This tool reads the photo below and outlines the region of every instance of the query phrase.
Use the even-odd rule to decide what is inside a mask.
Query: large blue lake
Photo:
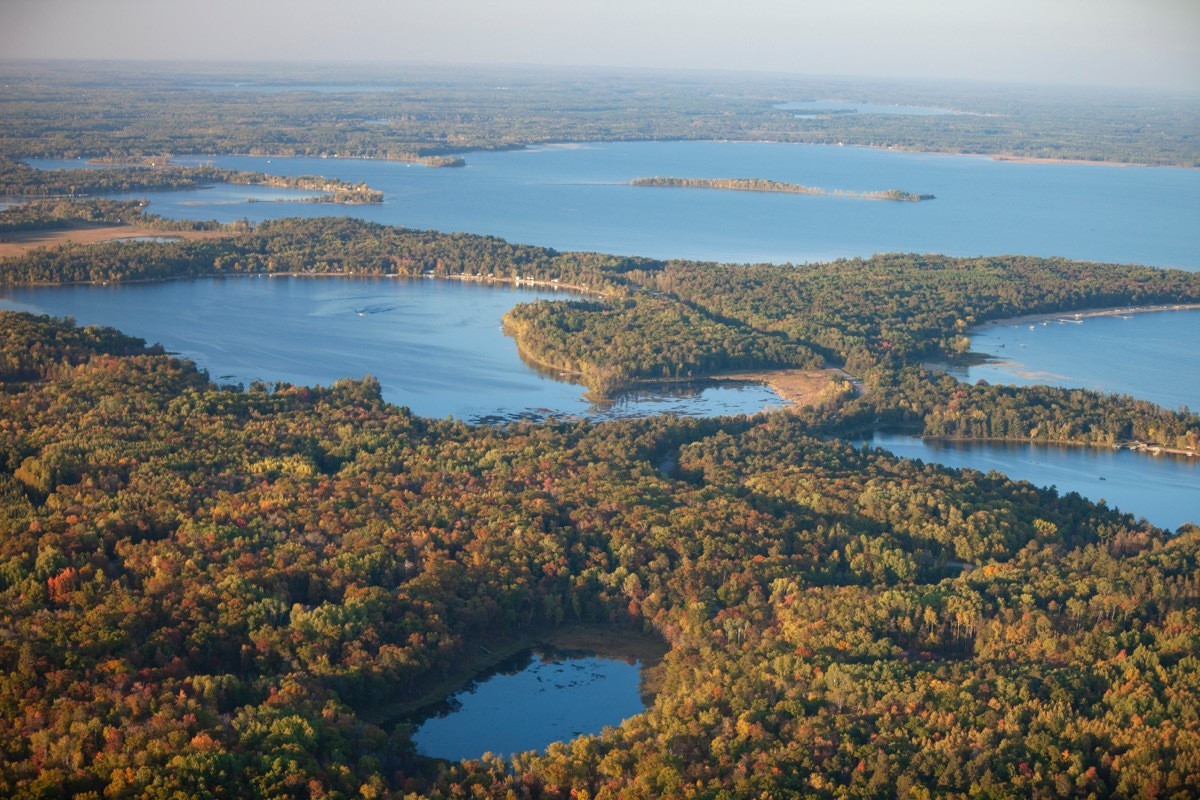
[[[572,249],[737,262],[795,262],[900,250],[971,255],[1018,253],[1200,269],[1200,170],[1033,163],[864,149],[756,143],[675,142],[548,146],[513,152],[469,154],[466,168],[444,169],[368,160],[231,157],[182,160],[286,175],[317,174],[368,183],[386,195],[379,207],[280,202],[309,194],[261,187],[227,186],[151,194],[153,211],[170,217],[261,220],[280,216],[346,214],[390,224],[497,235],[516,241]],[[194,358],[218,380],[321,383],[369,372],[380,378],[387,398],[426,415],[482,420],[593,412],[579,388],[539,374],[519,361],[511,342],[499,332],[499,317],[514,304],[538,295],[505,289],[439,284],[313,282],[259,279],[253,281],[15,291],[7,304],[117,326]],[[1044,382],[1126,393],[1170,407],[1199,407],[1200,314],[1170,313],[1029,327],[995,328],[975,333],[972,346],[997,360],[959,375],[1007,383]],[[687,177],[759,177],[856,192],[892,188],[938,195],[934,202],[894,203],[837,197],[630,187],[630,179],[652,175]],[[602,413],[746,413],[779,403],[770,392],[757,388],[709,387],[677,397],[651,392]],[[1121,479],[1128,487],[1182,486],[1179,514],[1154,515],[1152,493],[1134,494],[1130,508],[1164,524],[1193,515],[1195,475],[1184,461],[1133,456],[1143,477],[1126,472]],[[1097,489],[1081,476],[1097,470],[1030,470],[1031,460],[982,446],[955,449],[955,463],[977,451],[980,465],[1093,497]],[[361,317],[353,311],[369,300],[385,311]],[[38,161],[45,169],[78,166],[78,162]],[[948,451],[928,449],[923,456],[936,461]]]
[[[223,157],[178,160],[286,175],[317,174],[367,184],[384,192],[385,202],[377,206],[345,206],[243,201],[255,192],[245,187],[151,194],[151,211],[170,217],[259,220],[281,216],[345,214],[401,226],[497,235],[513,241],[570,250],[733,262],[809,262],[890,252],[936,252],[962,256],[1025,254],[1200,270],[1200,170],[998,161],[982,157],[922,154],[861,148],[758,143],[654,142],[535,147],[524,151],[468,154],[466,168],[435,169],[395,162],[308,158]],[[854,192],[894,189],[937,195],[933,202],[909,203],[821,196],[628,186],[630,180],[644,176],[761,178]]]

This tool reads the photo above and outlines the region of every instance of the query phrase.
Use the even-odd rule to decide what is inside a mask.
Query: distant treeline
[[[830,190],[798,184],[755,178],[726,178],[720,179],[661,177],[642,177],[631,180],[630,185],[638,187],[697,188],[774,193],[784,193],[880,200],[917,202],[935,199],[933,194],[917,194],[896,189],[863,192],[836,189]]]
[[[346,181],[313,176],[284,177],[255,172],[215,168],[211,166],[177,166],[166,163],[164,156],[154,167],[139,163],[131,166],[104,168],[40,170],[12,160],[0,158],[0,194],[10,197],[33,198],[61,197],[70,198],[102,194],[187,189],[192,189],[215,183],[243,184],[318,191],[322,194],[309,199],[310,202],[360,203],[381,203],[383,198],[382,192],[370,189],[365,183],[354,184]]]
[[[1159,93],[865,80],[777,76],[608,73],[527,68],[373,67],[320,65],[307,78],[327,91],[223,91],[212,83],[270,83],[282,88],[296,84],[295,66],[163,64],[153,75],[125,64],[13,64],[0,65],[0,153],[15,158],[237,154],[422,160],[543,143],[613,141],[722,140],[840,144],[916,151],[1189,166],[1200,165],[1199,123],[1194,97]],[[848,96],[881,102],[946,107],[963,112],[952,116],[852,114],[801,115],[776,105],[787,100]],[[378,84],[379,92],[337,91],[337,85]]]
[[[213,221],[172,220],[145,213],[146,203],[138,200],[120,201],[104,199],[63,199],[54,200],[36,200],[13,206],[0,212],[0,237],[9,232],[44,230],[59,230],[84,225],[133,225],[167,231],[217,230],[226,227],[232,230],[244,227],[241,223],[225,226]]]

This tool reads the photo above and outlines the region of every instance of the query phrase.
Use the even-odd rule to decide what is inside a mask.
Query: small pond
[[[506,757],[529,750],[545,750],[551,743],[599,733],[604,727],[620,725],[622,721],[644,711],[646,706],[640,690],[642,662],[633,657],[621,658],[540,645],[508,659],[442,703],[421,713],[413,739],[419,754],[451,760],[479,758],[487,752]]]

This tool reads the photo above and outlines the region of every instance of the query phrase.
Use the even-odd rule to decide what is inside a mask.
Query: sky
[[[794,74],[985,80],[1008,82],[1200,90],[1200,0],[535,0],[0,0],[0,58],[84,58],[303,61],[367,61],[747,70]]]

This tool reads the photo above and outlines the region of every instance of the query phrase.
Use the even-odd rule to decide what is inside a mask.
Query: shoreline
[[[986,153],[915,148],[904,146],[864,144],[834,144],[777,139],[699,139],[679,136],[660,139],[603,139],[568,141],[532,141],[498,146],[493,148],[477,147],[454,151],[450,156],[461,158],[471,154],[518,151],[539,147],[559,147],[579,149],[592,145],[659,142],[663,141],[686,142],[793,144],[820,147],[853,147],[872,150],[900,152],[928,155],[961,156],[1019,163],[1122,167],[1136,167],[1178,169],[1197,169],[1197,166],[1181,163],[1150,163],[1146,162],[1090,160],[1085,158],[1044,157],[998,153]],[[208,154],[208,157],[238,156],[272,158],[327,158],[319,156],[276,154],[231,153],[227,154]],[[390,162],[423,163],[365,155],[330,156],[330,161],[338,158]]]
[[[841,189],[831,189],[759,178],[699,178],[659,177],[637,177],[625,185],[637,188],[665,188],[706,189],[722,191],[738,191],[769,194],[791,194],[861,200],[880,200],[898,202],[921,202],[936,199],[933,194],[920,194],[897,189],[870,191],[856,191]]]
[[[659,635],[629,624],[579,621],[559,625],[539,624],[528,629],[508,632],[484,632],[463,641],[463,651],[455,666],[438,677],[415,686],[408,699],[393,699],[361,713],[366,721],[390,726],[403,722],[404,717],[415,714],[452,696],[493,668],[525,650],[546,646],[563,650],[589,651],[602,658],[635,659],[640,661],[639,693],[651,699],[661,691],[663,676],[662,662],[672,645]]]
[[[1200,451],[1176,448],[1136,441],[1129,441],[1110,444],[1099,442],[1088,442],[1065,440],[1044,440],[1038,439],[986,437],[980,438],[945,436],[926,436],[919,433],[909,433],[915,438],[928,442],[945,442],[975,444],[1012,444],[1123,451],[1150,456],[1166,456],[1189,459],[1200,457]]]
[[[225,278],[286,278],[339,279],[352,278],[357,279],[456,280],[489,284],[513,284],[513,288],[524,286],[553,289],[606,298],[607,294],[599,290],[575,285],[521,278],[475,276],[459,274],[443,275],[384,273],[380,274],[343,271],[331,272],[257,271],[253,272],[218,272],[147,278],[135,278],[113,281],[86,280],[54,282],[16,282],[8,284],[0,283],[0,286],[29,287],[43,288],[64,286],[115,285],[127,285]],[[199,231],[186,233],[209,235],[205,236],[196,235],[191,238],[217,238],[236,234],[217,231]],[[178,236],[177,231],[160,234],[167,237]]]
[[[1132,314],[1200,310],[1200,303],[1175,303],[1140,306],[1127,306],[1096,308],[1077,311],[1042,312],[1031,314],[990,320],[972,327],[968,333],[973,333],[999,327],[1005,327],[1023,324],[1056,321],[1062,319],[1080,320],[1088,318],[1111,316],[1123,316]]]
[[[515,289],[523,286],[543,288],[573,292],[584,295],[591,295],[604,298],[610,296],[607,292],[581,285],[563,283],[555,279],[543,280],[528,278],[487,275],[489,276],[470,275],[465,273],[455,273],[443,275],[422,274],[413,276],[401,276],[393,275],[389,277],[408,277],[441,280],[456,280],[464,282],[472,282],[492,284],[512,284]],[[352,275],[356,273],[346,273]]]

